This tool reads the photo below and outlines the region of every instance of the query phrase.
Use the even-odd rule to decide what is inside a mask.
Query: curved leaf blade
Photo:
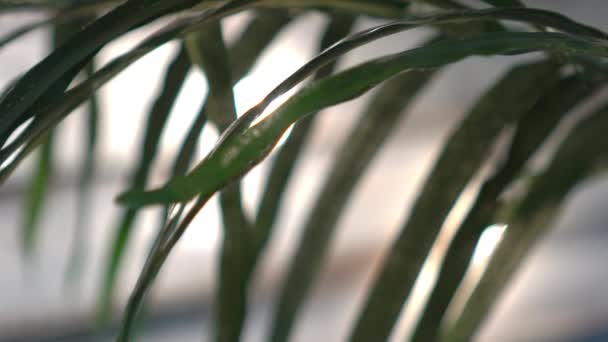
[[[608,48],[598,42],[556,33],[493,33],[456,41],[445,41],[377,59],[347,70],[336,75],[314,83],[304,88],[268,117],[239,135],[233,136],[226,134],[215,149],[196,167],[186,177],[175,177],[160,189],[145,192],[134,190],[123,194],[118,198],[118,202],[131,207],[153,204],[164,204],[187,201],[200,194],[211,194],[244,174],[267,155],[283,132],[294,122],[312,112],[349,100],[362,94],[386,79],[402,71],[437,67],[452,63],[473,55],[509,55],[526,53],[535,51],[578,52],[601,56],[608,55]],[[231,127],[240,125],[238,119]]]
[[[29,118],[27,110],[58,80],[78,66],[78,71],[95,55],[100,48],[126,31],[144,24],[156,18],[196,3],[199,0],[181,0],[169,2],[154,0],[155,6],[151,6],[150,0],[132,0],[122,4],[83,29],[23,75],[0,102],[0,136],[5,135],[10,128],[18,121],[24,121]]]
[[[297,315],[320,272],[336,229],[336,224],[356,185],[375,156],[395,128],[400,115],[410,102],[431,78],[433,71],[413,71],[395,77],[383,85],[356,126],[345,141],[316,201],[304,225],[297,249],[289,267],[285,281],[279,295],[279,305],[275,311],[271,341],[278,342],[287,340]]]
[[[469,341],[480,326],[512,276],[534,245],[550,226],[565,197],[573,188],[598,171],[605,171],[605,166],[608,159],[608,138],[605,133],[608,123],[608,109],[603,108],[578,124],[564,140],[546,170],[533,181],[530,189],[510,221],[501,241],[494,252],[486,269],[456,322],[449,329],[444,339],[448,341]]]
[[[223,225],[223,241],[220,248],[220,262],[217,292],[215,335],[215,341],[235,341],[239,340],[245,319],[247,299],[247,285],[244,278],[247,273],[245,269],[248,262],[251,244],[251,224],[243,211],[240,184],[236,183],[222,190],[219,195],[220,208]],[[221,132],[225,131],[237,117],[233,90],[233,80],[230,67],[230,58],[222,36],[222,30],[219,23],[213,23],[190,35],[186,39],[189,53],[193,61],[200,66],[205,73],[209,87],[209,93],[206,104],[206,116]]]
[[[449,305],[464,277],[473,255],[475,246],[485,228],[492,224],[499,204],[499,196],[513,181],[522,171],[523,166],[553,131],[557,125],[570,111],[574,106],[584,101],[598,88],[583,78],[574,76],[562,79],[549,93],[545,94],[533,108],[517,123],[517,129],[510,146],[508,156],[498,171],[483,184],[474,203],[450,243],[439,270],[439,274],[435,283],[430,292],[430,296],[410,341],[415,342],[432,341],[438,338],[442,319],[446,313]]]
[[[351,50],[368,42],[405,30],[422,25],[465,21],[472,20],[486,20],[509,19],[533,23],[599,39],[605,38],[605,34],[588,26],[582,25],[560,15],[548,11],[525,9],[490,9],[478,11],[460,11],[452,13],[442,14],[384,25],[360,32],[334,45],[312,60],[279,85],[256,106],[242,116],[225,135],[232,135],[236,132],[240,132],[250,125],[272,101],[289,90],[305,79],[319,68]],[[95,90],[136,60],[169,40],[181,35],[194,31],[208,20],[220,18],[256,2],[252,0],[248,0],[230,2],[223,6],[214,10],[210,10],[200,17],[189,19],[180,20],[168,26],[144,41],[138,47],[118,58],[98,72],[95,76],[67,94],[59,103],[54,103],[48,106],[46,114],[38,120],[40,124],[23,133],[12,145],[7,148],[4,158],[6,158],[28,140],[40,134],[60,120],[78,104],[88,97],[89,93]],[[5,159],[0,157],[0,163]]]
[[[440,231],[447,216],[462,192],[486,161],[491,152],[493,143],[504,128],[528,111],[546,90],[552,88],[556,81],[559,66],[549,60],[535,63],[519,65],[508,72],[486,92],[481,97],[446,141],[411,209],[410,215],[402,225],[398,236],[391,246],[384,263],[377,275],[363,305],[361,313],[350,336],[350,341],[365,341],[375,336],[383,340],[388,338],[405,302],[413,288],[424,263]]]
[[[191,67],[190,60],[186,48],[182,47],[171,62],[167,69],[161,90],[148,115],[140,159],[135,169],[132,184],[136,188],[144,188],[147,182],[153,162],[156,156],[162,133],[170,115],[172,107]],[[126,248],[129,242],[138,211],[134,209],[127,209],[123,213],[117,226],[116,232],[103,282],[99,305],[99,317],[103,322],[109,318],[112,298],[116,281]]]

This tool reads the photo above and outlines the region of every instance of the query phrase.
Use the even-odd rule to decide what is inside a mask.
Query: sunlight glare
[[[490,257],[501,240],[504,232],[507,228],[507,224],[493,224],[487,228],[482,234],[480,238],[477,246],[474,253],[473,259],[473,263],[476,267],[486,262]]]

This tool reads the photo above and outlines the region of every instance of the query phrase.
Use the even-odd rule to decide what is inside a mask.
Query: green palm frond
[[[371,283],[348,332],[350,341],[383,341],[389,338],[447,219],[475,178],[490,166],[493,170],[480,186],[439,267],[438,276],[409,341],[471,341],[515,271],[556,216],[568,192],[604,168],[608,122],[605,107],[584,118],[564,137],[549,163],[524,188],[523,200],[512,201],[503,195],[522,180],[529,162],[576,107],[586,104],[607,82],[608,34],[552,11],[528,8],[519,0],[484,0],[470,6],[455,0],[229,0],[92,0],[86,1],[0,0],[0,15],[31,10],[44,15],[11,30],[0,38],[0,48],[7,49],[31,31],[53,27],[59,35],[49,54],[11,83],[0,98],[0,184],[5,182],[34,150],[34,167],[27,181],[21,235],[23,252],[31,256],[44,225],[44,206],[52,195],[51,186],[61,146],[55,142],[64,132],[56,127],[86,102],[81,163],[77,173],[76,233],[67,272],[70,282],[77,282],[88,235],[95,170],[99,161],[99,130],[106,114],[99,104],[98,90],[142,58],[171,41],[180,47],[165,69],[161,88],[149,108],[127,190],[116,197],[122,208],[111,239],[97,307],[103,323],[112,319],[115,289],[143,207],[160,205],[161,222],[126,307],[117,341],[134,341],[138,314],[168,257],[205,204],[217,193],[223,233],[219,251],[213,330],[215,341],[242,341],[252,294],[252,280],[274,234],[306,145],[314,141],[315,122],[327,109],[372,92],[359,120],[347,133],[297,234],[297,244],[274,308],[268,340],[287,341],[328,258],[341,216],[356,193],[356,187],[416,98],[427,93],[427,86],[442,81],[442,71],[466,59],[534,55],[512,67],[488,86],[442,142],[441,150],[416,197],[409,213]],[[241,115],[236,111],[234,86],[252,71],[279,35],[288,34],[290,24],[311,13],[321,13],[327,21],[315,55]],[[172,116],[174,106],[190,72],[195,68],[205,76],[208,92],[200,92],[201,106],[181,138],[163,183],[154,187],[149,183],[155,163],[161,156],[161,139]],[[483,231],[501,218],[508,227],[478,284],[453,322],[444,317],[462,282]],[[415,47],[395,40],[397,53],[380,52],[377,56],[340,69],[341,62],[388,36],[421,28],[432,32],[429,39]],[[245,213],[241,180],[271,155],[268,174],[252,218]],[[131,31],[148,28],[153,23],[156,28],[131,48],[100,66],[100,51]],[[225,39],[223,20],[238,13],[249,13],[249,21],[234,41]],[[208,125],[222,134],[208,154],[197,158],[199,138]],[[357,29],[364,18],[374,18],[371,28]],[[506,151],[498,162],[492,156],[497,148]],[[506,135],[510,138],[506,148],[499,144]],[[407,160],[396,160],[412,168],[418,167]],[[277,144],[291,127],[283,145]]]

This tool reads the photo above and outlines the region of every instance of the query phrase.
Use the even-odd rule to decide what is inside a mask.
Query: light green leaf
[[[441,42],[377,59],[347,70],[336,75],[305,87],[273,113],[259,123],[240,134],[226,134],[215,149],[196,167],[186,177],[175,177],[160,189],[144,192],[134,190],[120,196],[118,201],[125,205],[135,207],[152,204],[165,204],[177,202],[185,202],[200,194],[211,194],[243,175],[267,155],[284,131],[294,122],[313,112],[357,97],[391,76],[404,71],[437,67],[458,61],[471,55],[509,55],[540,51],[580,53],[602,56],[608,55],[608,48],[599,42],[557,33],[501,33],[483,34],[474,38]],[[238,119],[231,127],[238,127],[240,123]]]
[[[48,190],[49,182],[52,171],[52,150],[53,146],[51,136],[46,138],[39,151],[37,162],[34,168],[34,172],[30,180],[29,189],[27,193],[23,212],[24,216],[24,221],[22,231],[22,248],[26,256],[31,257],[39,226],[40,220]]]

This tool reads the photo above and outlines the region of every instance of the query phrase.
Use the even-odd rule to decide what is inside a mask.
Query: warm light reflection
[[[473,266],[475,267],[480,266],[486,262],[490,257],[494,251],[501,239],[504,232],[507,228],[507,225],[503,224],[493,224],[486,229],[482,234],[480,238],[477,246],[474,253],[473,260]]]

